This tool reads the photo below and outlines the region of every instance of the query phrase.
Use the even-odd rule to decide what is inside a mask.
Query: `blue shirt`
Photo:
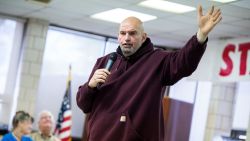
[[[2,140],[0,141],[17,141],[17,140],[12,133],[12,132],[9,133],[3,136]],[[22,136],[21,139],[21,141],[33,141],[30,137],[26,136]]]

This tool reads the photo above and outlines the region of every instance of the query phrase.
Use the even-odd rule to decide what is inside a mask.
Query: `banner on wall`
[[[190,78],[193,79],[197,80],[222,81],[232,82],[241,81],[250,81],[250,40],[249,38],[247,39],[221,40],[219,41],[208,42],[207,49],[197,69]]]

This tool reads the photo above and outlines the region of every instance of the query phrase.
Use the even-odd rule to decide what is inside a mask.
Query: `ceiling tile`
[[[191,26],[184,23],[174,21],[166,19],[160,19],[156,20],[147,22],[144,23],[145,28],[149,28],[157,30],[162,31],[168,32],[177,30],[182,29],[186,27],[187,27]]]
[[[154,44],[159,45],[172,46],[177,47],[184,44],[186,40],[196,33],[198,28],[196,18],[197,20],[197,11],[190,12],[182,14],[176,14],[168,12],[164,12],[159,10],[151,9],[136,5],[143,0],[77,0],[53,0],[47,5],[45,4],[29,3],[25,0],[0,0],[0,13],[7,15],[18,17],[37,18],[50,21],[51,24],[59,25],[60,26],[98,34],[116,37],[119,24],[107,22],[90,18],[90,15],[99,12],[101,12],[115,8],[122,8],[146,13],[157,16],[158,19],[144,23],[145,29],[149,36],[154,39]],[[225,4],[220,3],[207,0],[206,1],[194,0],[190,1],[184,0],[170,0],[170,1],[197,7],[199,3],[202,5],[204,14],[214,5],[222,10],[222,20],[209,35],[209,39],[237,38],[250,36],[250,22],[249,24],[250,16],[250,0],[242,0]]]
[[[155,36],[150,36],[150,38],[152,41],[154,45],[158,45],[163,47],[176,48],[181,48],[184,44],[183,42],[176,40],[166,38],[157,36],[158,35],[153,35]]]
[[[111,7],[102,5],[102,4],[91,1],[73,0],[67,1],[69,0],[61,0],[59,4],[59,2],[55,3],[52,5],[50,5],[50,7],[56,10],[61,10],[70,13],[72,12],[72,14],[77,13],[84,15],[90,15],[94,14],[98,12],[100,12],[111,9]]]
[[[221,22],[221,23],[225,23],[229,24],[233,22],[236,22],[242,20],[242,18],[235,17],[233,16],[223,15]]]
[[[231,25],[235,25],[241,27],[248,28],[246,29],[250,30],[250,20],[239,20],[241,21],[230,22]]]
[[[224,16],[225,15],[235,17],[241,18],[244,19],[250,19],[250,9],[240,7],[236,6],[228,5],[223,5],[222,7],[221,5],[221,10]]]
[[[240,1],[233,2],[232,5],[244,8],[250,9],[249,5],[250,7],[250,1],[248,0],[238,0]]]

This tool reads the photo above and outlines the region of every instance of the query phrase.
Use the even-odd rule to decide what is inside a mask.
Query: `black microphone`
[[[117,54],[114,52],[110,54],[108,61],[105,67],[105,70],[106,68],[109,72],[110,71],[112,66],[116,60],[117,58]],[[97,89],[100,89],[102,84],[104,83],[98,83],[97,85]]]

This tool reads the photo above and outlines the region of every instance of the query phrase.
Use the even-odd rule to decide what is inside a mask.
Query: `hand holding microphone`
[[[97,87],[97,89],[101,89],[100,88],[103,83],[105,83],[105,82],[107,78],[109,74],[110,76],[110,71],[112,66],[117,58],[117,54],[115,53],[111,53],[113,54],[110,54],[108,61],[104,69],[97,69],[94,74],[90,80],[88,85],[92,88]]]

